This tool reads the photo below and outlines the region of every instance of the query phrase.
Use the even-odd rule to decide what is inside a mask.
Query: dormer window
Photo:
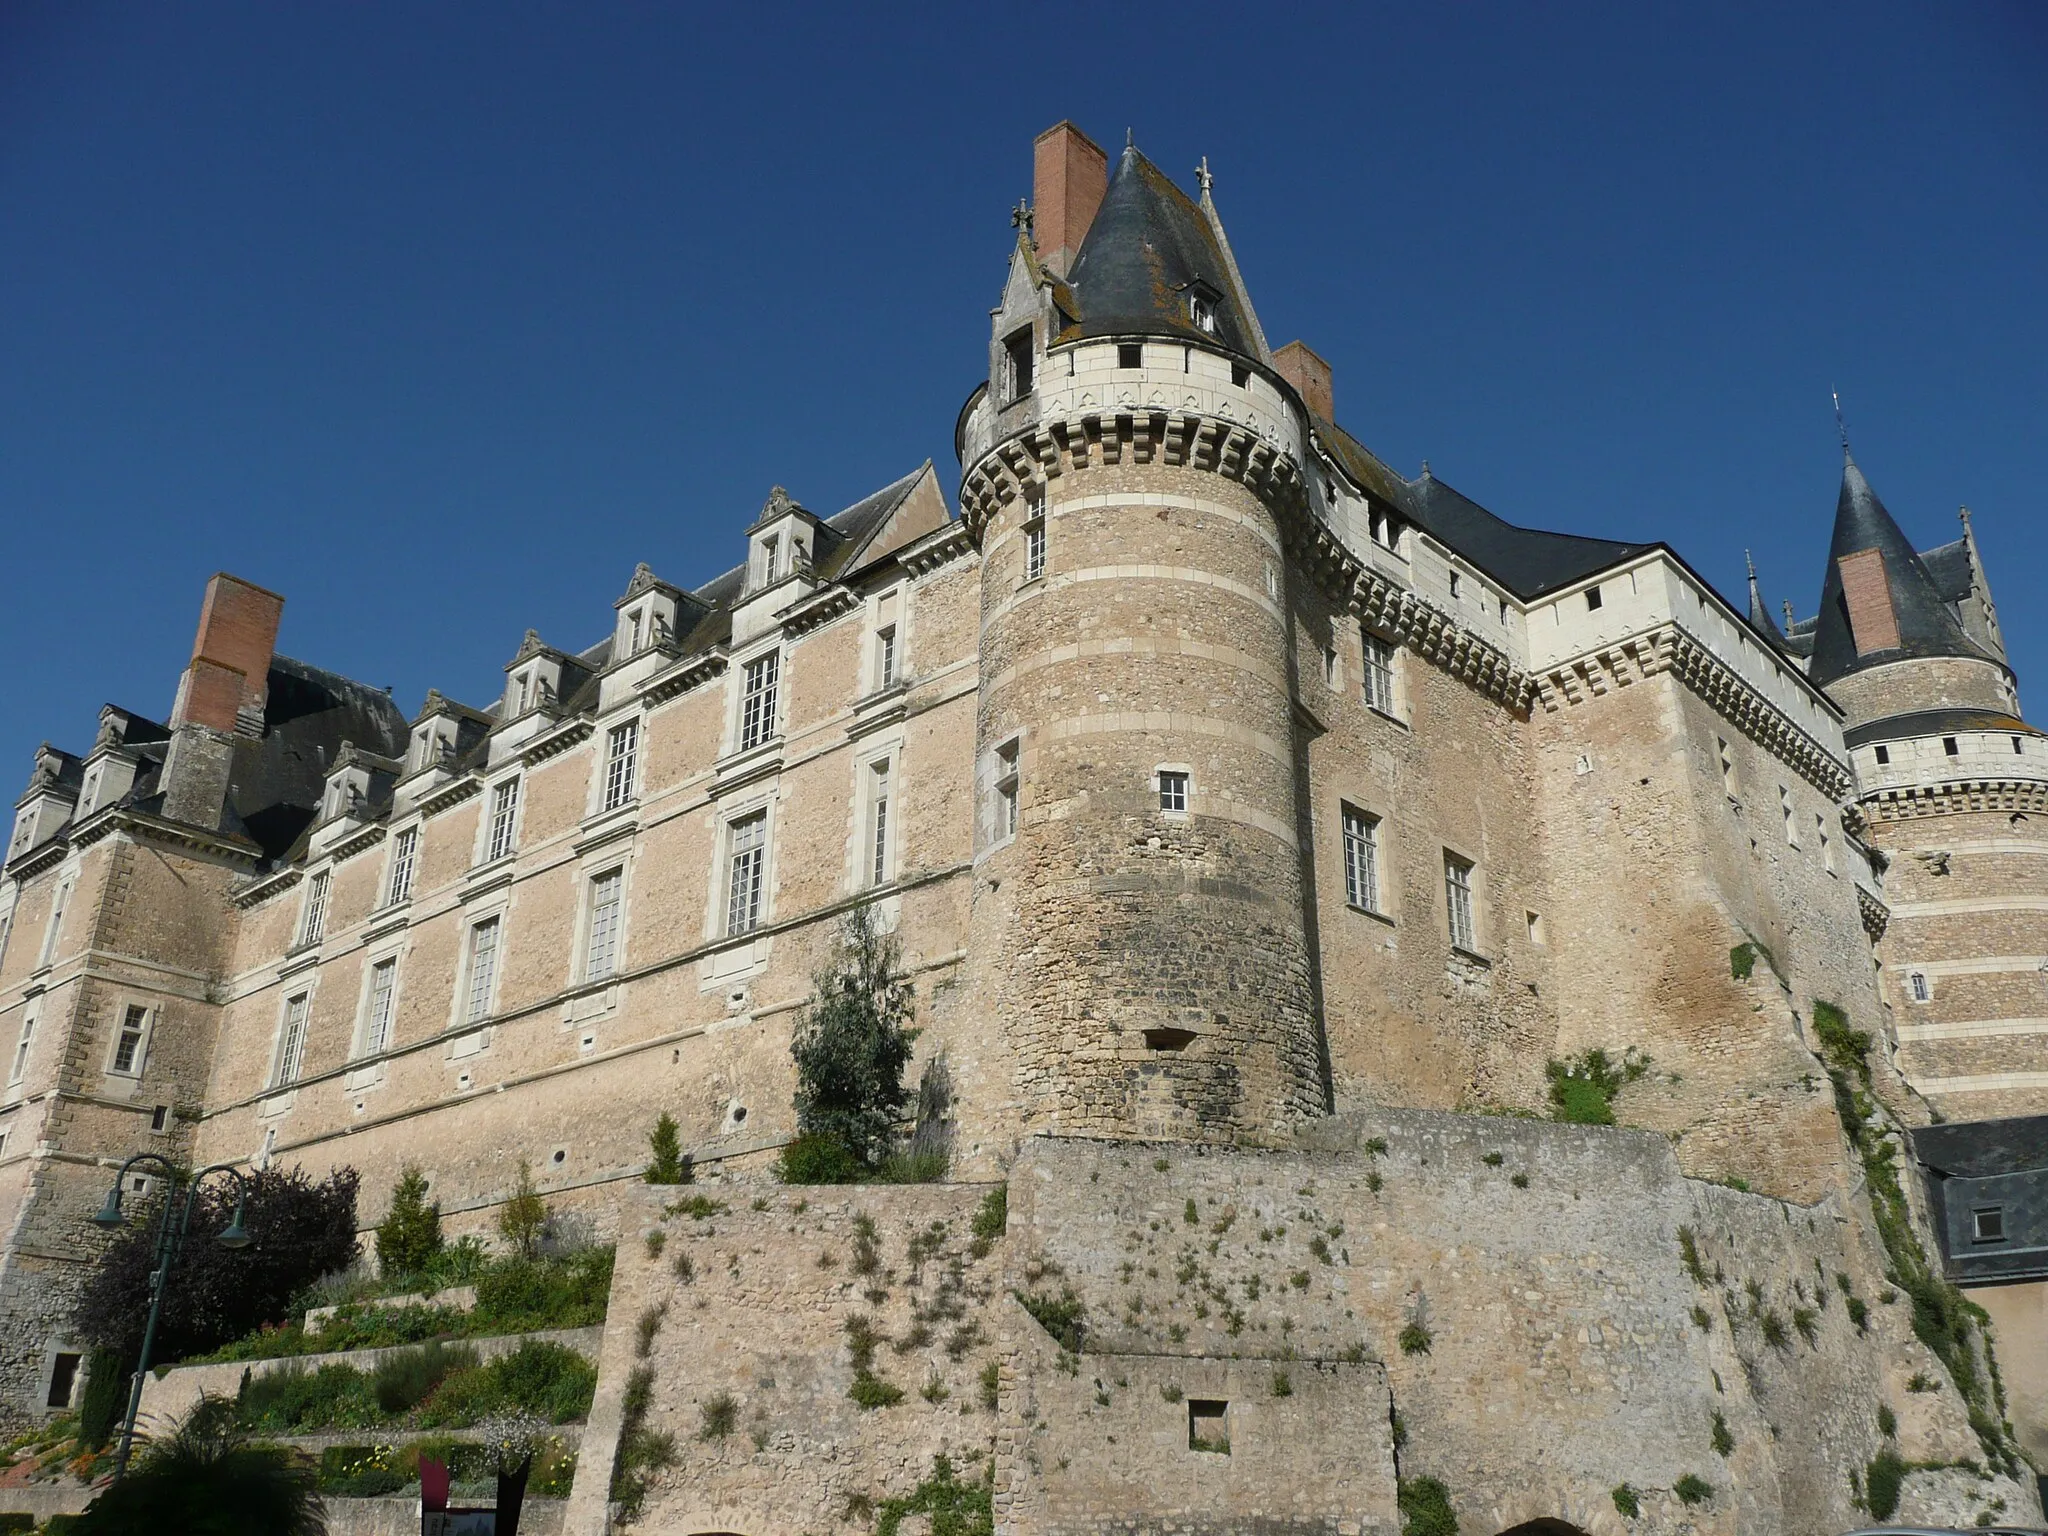
[[[521,673],[515,678],[516,697],[515,714],[524,714],[530,705],[532,686],[532,673]]]
[[[1217,331],[1217,306],[1213,296],[1197,289],[1189,291],[1188,300],[1189,317],[1195,328],[1212,335]]]
[[[763,540],[762,549],[763,568],[762,575],[764,584],[773,582],[777,578],[780,559],[780,535],[769,535]]]
[[[1031,329],[1027,327],[1006,339],[1004,346],[1008,368],[1008,398],[1014,401],[1029,393],[1033,387],[1035,362]]]
[[[636,609],[627,615],[627,632],[626,655],[630,656],[638,653],[642,646],[643,614]]]

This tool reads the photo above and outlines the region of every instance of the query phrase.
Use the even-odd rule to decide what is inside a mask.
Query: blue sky
[[[282,650],[393,689],[409,714],[429,686],[483,703],[528,625],[569,646],[599,638],[636,560],[691,585],[728,566],[771,483],[827,513],[932,457],[948,480],[954,415],[984,370],[986,332],[1036,131],[1068,116],[1113,148],[1125,133],[1186,185],[1201,155],[1270,339],[1304,338],[1334,363],[1339,416],[1394,466],[1435,472],[1514,521],[1631,539],[1665,538],[1731,593],[1754,546],[1770,598],[1814,608],[1839,472],[1828,390],[1841,387],[1860,463],[1919,544],[1953,538],[1958,503],[1974,510],[2023,685],[2048,686],[2042,448],[2048,405],[2048,8],[2036,5],[1112,7],[89,4],[7,0],[0,23],[0,633],[11,663],[0,721],[0,782],[25,783],[36,741],[84,748],[102,701],[166,712],[210,572],[226,568],[287,594]]]

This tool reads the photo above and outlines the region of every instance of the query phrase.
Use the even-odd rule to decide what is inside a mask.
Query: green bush
[[[1866,1501],[1872,1518],[1886,1520],[1896,1511],[1904,1479],[1910,1468],[1894,1449],[1887,1447],[1871,1460],[1866,1471]]]
[[[392,1196],[389,1211],[375,1233],[380,1272],[387,1278],[420,1276],[425,1273],[442,1246],[439,1204],[427,1201],[428,1181],[417,1165],[405,1164]]]
[[[245,1380],[237,1399],[237,1418],[244,1428],[271,1433],[296,1434],[330,1429],[371,1427],[382,1423],[390,1416],[379,1407],[370,1378],[349,1365],[334,1362],[311,1371],[295,1363]]]
[[[548,1206],[535,1189],[528,1160],[521,1158],[515,1193],[500,1207],[497,1220],[498,1230],[520,1257],[530,1260],[537,1258],[542,1240],[548,1233],[552,1218]]]
[[[1603,1050],[1595,1048],[1572,1060],[1550,1060],[1546,1065],[1553,1119],[1565,1123],[1591,1125],[1614,1125],[1612,1099],[1626,1083],[1639,1079],[1647,1068],[1647,1061],[1630,1049],[1617,1063]]]
[[[6,1533],[26,1533],[34,1531],[36,1522],[34,1515],[18,1512],[0,1512],[0,1536],[6,1536]]]
[[[781,1150],[776,1173],[782,1183],[792,1185],[817,1185],[859,1183],[873,1179],[874,1173],[837,1136],[823,1132],[798,1135]]]
[[[1402,1518],[1402,1536],[1456,1536],[1458,1524],[1445,1484],[1434,1478],[1399,1479],[1397,1486],[1397,1505]]]
[[[918,1513],[929,1517],[930,1536],[993,1536],[992,1493],[993,1464],[982,1477],[971,1482],[958,1481],[950,1458],[942,1453],[934,1457],[933,1472],[907,1496],[883,1501],[878,1509],[874,1536],[897,1536],[904,1518]]]
[[[797,1077],[794,1098],[799,1138],[830,1137],[866,1171],[878,1168],[891,1145],[897,1123],[910,1096],[902,1078],[912,1052],[914,987],[900,978],[901,944],[877,924],[871,907],[863,905],[845,916],[832,958],[814,974],[815,999],[799,1012],[790,1047]]]
[[[477,1366],[476,1350],[466,1345],[447,1346],[436,1340],[414,1349],[403,1350],[377,1363],[372,1376],[372,1392],[379,1407],[388,1414],[404,1414],[425,1400],[452,1372]]]
[[[1680,1478],[1674,1485],[1672,1491],[1682,1504],[1691,1507],[1705,1502],[1712,1497],[1713,1491],[1712,1485],[1695,1475],[1688,1473]]]
[[[1018,1301],[1040,1326],[1069,1352],[1079,1353],[1085,1321],[1085,1305],[1071,1287],[1065,1287],[1057,1297],[1047,1293],[1013,1293]]]
[[[235,1421],[235,1404],[224,1399],[203,1398],[174,1432],[151,1443],[125,1478],[102,1491],[73,1528],[82,1536],[162,1536],[175,1532],[197,1536],[261,1530],[269,1536],[319,1536],[326,1528],[315,1470],[281,1449],[249,1445]]]
[[[1612,1499],[1617,1511],[1625,1517],[1631,1519],[1637,1518],[1640,1513],[1640,1503],[1635,1490],[1629,1485],[1625,1483],[1616,1487],[1612,1492]]]
[[[94,1349],[89,1357],[86,1382],[79,1412],[78,1444],[81,1450],[96,1450],[108,1443],[125,1410],[132,1383],[120,1357],[108,1349]]]
[[[669,1113],[661,1112],[649,1137],[651,1161],[644,1175],[646,1183],[664,1185],[689,1184],[693,1179],[693,1159],[681,1149],[678,1124]]]

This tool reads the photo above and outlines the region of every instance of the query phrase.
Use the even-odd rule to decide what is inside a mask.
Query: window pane
[[[1343,842],[1347,899],[1352,905],[1371,911],[1380,911],[1377,883],[1377,821],[1346,806],[1343,818]]]
[[[520,780],[514,779],[498,785],[494,791],[487,860],[492,861],[509,855],[513,850],[513,838]]]
[[[400,832],[394,840],[391,863],[387,904],[395,904],[409,899],[412,884],[418,834],[417,829],[407,829]]]
[[[118,1036],[112,1070],[120,1072],[134,1071],[148,1011],[142,1006],[130,1005],[126,1010],[121,1029]]]
[[[589,981],[603,980],[612,974],[615,968],[623,878],[622,870],[613,870],[599,876],[592,882],[589,933],[586,952],[585,979]]]
[[[499,921],[492,919],[473,928],[466,1011],[468,1021],[474,1022],[488,1016],[499,948]]]
[[[309,886],[302,921],[300,944],[309,944],[319,941],[324,935],[324,921],[330,875],[324,871],[313,876]]]
[[[749,750],[760,745],[773,734],[779,669],[779,653],[771,653],[750,663],[745,668],[740,739],[740,750]]]
[[[381,1053],[388,1044],[394,1004],[396,960],[387,960],[376,965],[372,971],[363,1053],[368,1056]]]
[[[882,885],[888,877],[890,790],[890,767],[886,762],[875,766],[871,795],[872,801],[869,880],[871,885]]]
[[[758,925],[760,915],[765,844],[766,812],[761,812],[733,824],[731,830],[731,849],[727,932],[734,935],[748,932]]]
[[[1445,859],[1447,904],[1450,940],[1458,948],[1470,950],[1475,948],[1471,883],[1472,865],[1447,854]]]
[[[282,1086],[296,1081],[300,1074],[304,1050],[309,997],[306,993],[288,1000],[277,1082]]]
[[[603,809],[609,811],[627,803],[632,798],[637,754],[638,721],[630,721],[612,728],[608,737]]]
[[[1025,581],[1037,580],[1045,574],[1046,548],[1046,532],[1042,520],[1026,524]]]
[[[1393,647],[1389,642],[1367,632],[1363,640],[1364,672],[1364,697],[1368,706],[1384,713],[1394,713]]]
[[[1188,774],[1180,772],[1160,772],[1159,777],[1159,794],[1160,808],[1163,812],[1184,813],[1188,807]]]

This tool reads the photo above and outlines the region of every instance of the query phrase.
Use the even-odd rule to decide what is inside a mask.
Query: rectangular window
[[[1378,877],[1378,820],[1346,804],[1342,810],[1342,832],[1346,898],[1349,905],[1373,912],[1381,911]]]
[[[759,925],[762,906],[767,814],[760,811],[732,823],[729,830],[730,850],[726,934],[737,935],[750,932]]]
[[[1044,520],[1041,515],[1026,523],[1023,529],[1025,544],[1024,569],[1024,581],[1029,582],[1039,580],[1044,576],[1046,567],[1046,532]]]
[[[19,1084],[23,1079],[30,1052],[37,1019],[34,1008],[25,1009],[8,1085]]]
[[[1954,757],[1959,755],[1959,744],[1957,738],[1951,736],[1942,738],[1944,751],[1947,756]]]
[[[63,921],[72,889],[72,882],[67,879],[59,884],[54,894],[52,908],[44,940],[38,960],[38,969],[48,967],[54,960]]]
[[[891,766],[886,760],[872,765],[868,847],[868,884],[876,886],[884,884],[889,877]]]
[[[495,979],[498,966],[501,932],[500,919],[493,917],[472,927],[465,1004],[465,1022],[476,1023],[488,1017],[492,1008]]]
[[[896,654],[897,640],[894,625],[879,630],[876,639],[876,688],[883,689],[893,686],[896,680],[897,658]]]
[[[1788,846],[1798,847],[1796,815],[1789,789],[1781,784],[1778,789],[1785,840]]]
[[[1012,741],[996,748],[995,804],[992,830],[995,838],[1001,840],[1014,836],[1019,828],[1020,743]]]
[[[1912,1001],[1919,1003],[1925,1003],[1931,1000],[1931,988],[1928,978],[1923,972],[1915,971],[1909,974],[1909,991]]]
[[[362,1050],[362,1056],[374,1056],[382,1053],[389,1043],[394,1013],[397,960],[393,958],[377,963],[371,971]]]
[[[160,1133],[168,1129],[171,1108],[168,1104],[160,1104],[153,1107],[151,1118],[151,1132]]]
[[[1369,708],[1390,716],[1395,713],[1394,680],[1394,647],[1391,643],[1369,632],[1363,632],[1363,657],[1364,699]]]
[[[607,736],[606,765],[602,809],[609,812],[624,805],[633,798],[637,757],[638,723],[636,719],[612,727]]]
[[[1461,574],[1454,570],[1449,573],[1449,595],[1455,601],[1460,597],[1461,589]]]
[[[397,833],[393,840],[387,886],[386,905],[394,905],[408,900],[411,893],[416,863],[419,832],[417,828],[408,828]]]
[[[514,837],[520,782],[515,778],[499,783],[493,790],[486,857],[486,862],[492,862],[510,855],[514,849]]]
[[[2002,1206],[1983,1206],[1973,1208],[1972,1214],[1973,1226],[1973,1240],[1977,1242],[2003,1242],[2005,1238]]]
[[[288,999],[281,1040],[275,1086],[282,1087],[297,1081],[301,1071],[306,1040],[310,994],[302,993]]]
[[[1444,859],[1449,938],[1454,947],[1468,951],[1476,951],[1472,879],[1474,866],[1468,861],[1446,851]]]
[[[1890,756],[1888,746],[1884,744],[1880,744],[1875,747],[1875,757],[1877,764],[1881,766],[1888,765],[1890,761]]]
[[[1034,361],[1032,332],[1027,328],[1012,335],[1004,344],[1009,366],[1009,399],[1015,400],[1030,392],[1034,381]]]
[[[745,665],[739,748],[743,751],[758,747],[774,734],[779,673],[779,652],[771,652]]]
[[[1186,772],[1161,770],[1158,775],[1159,808],[1163,813],[1184,814],[1188,809],[1189,776]]]
[[[309,882],[303,911],[299,941],[301,945],[317,944],[323,937],[331,875],[328,871],[322,871],[314,874]]]
[[[82,1357],[78,1352],[60,1352],[55,1357],[49,1389],[46,1398],[46,1406],[55,1409],[69,1408]]]
[[[118,1033],[112,1064],[112,1071],[125,1074],[138,1072],[138,1059],[148,1018],[148,1009],[140,1005],[129,1005],[125,1010],[121,1027]]]
[[[1586,590],[1586,604],[1589,611],[1598,611],[1603,605],[1603,597],[1600,587],[1596,585]]]
[[[1117,344],[1118,361],[1117,366],[1121,369],[1137,369],[1143,367],[1143,350],[1142,343],[1129,342]]]
[[[613,869],[597,876],[591,881],[588,931],[585,956],[584,979],[591,983],[609,978],[616,968],[623,888],[623,869]]]

